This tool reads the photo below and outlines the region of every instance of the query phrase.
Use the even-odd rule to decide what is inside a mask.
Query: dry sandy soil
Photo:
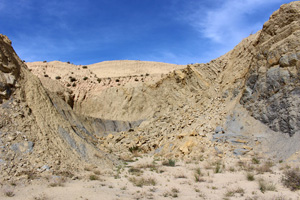
[[[183,161],[169,160],[163,160],[149,156],[143,157],[136,157],[133,161],[127,162],[110,170],[102,170],[93,165],[85,167],[85,172],[78,175],[77,180],[50,175],[45,178],[37,178],[28,182],[20,182],[2,186],[0,195],[0,199],[49,200],[82,199],[86,200],[109,199],[188,199],[261,199],[271,200],[276,199],[280,200],[287,199],[300,199],[300,191],[294,192],[283,186],[281,179],[283,175],[283,171],[289,168],[286,164],[274,163],[271,161],[265,161],[255,158],[249,161],[241,161],[237,159],[230,160],[228,166],[220,159],[208,162],[200,158],[196,159]]]

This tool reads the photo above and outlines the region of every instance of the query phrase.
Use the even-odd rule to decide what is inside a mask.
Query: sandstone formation
[[[136,154],[148,154],[170,158],[191,159],[195,158],[208,159],[213,156],[223,159],[225,163],[227,158],[249,158],[254,154],[287,161],[299,161],[300,115],[300,87],[299,83],[300,53],[300,2],[293,2],[283,6],[271,16],[269,21],[265,23],[263,29],[245,39],[228,53],[206,64],[193,64],[185,66],[139,61],[114,61],[85,66],[80,66],[56,61],[48,62],[23,63],[14,52],[7,37],[1,34],[0,87],[1,112],[0,141],[0,170],[4,178],[27,175],[29,171],[35,173],[49,170],[53,173],[73,172],[82,169],[87,162],[104,168],[118,163],[122,160],[132,160]],[[108,69],[113,68],[117,73]]]

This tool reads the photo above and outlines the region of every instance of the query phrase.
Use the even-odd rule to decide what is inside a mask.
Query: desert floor
[[[2,184],[1,188],[0,199],[48,200],[52,199],[59,200],[72,199],[76,200],[117,199],[219,199],[281,199],[300,199],[300,191],[292,191],[283,185],[282,178],[285,170],[289,170],[289,166],[282,163],[274,163],[271,161],[264,161],[254,158],[249,161],[244,161],[237,159],[233,159],[230,165],[226,166],[221,160],[207,161],[200,159],[202,158],[183,161],[171,160],[165,160],[148,156],[143,157],[138,157],[133,161],[127,162],[113,169],[102,169],[96,166],[87,166],[82,174],[70,178],[51,175],[50,170],[48,175],[33,178],[33,180],[22,180],[14,182],[8,181]]]

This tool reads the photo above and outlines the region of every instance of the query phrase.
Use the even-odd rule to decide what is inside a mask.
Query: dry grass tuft
[[[153,178],[140,178],[130,177],[129,180],[131,182],[136,186],[139,187],[148,186],[152,186],[150,185],[155,186],[156,184],[156,180]]]
[[[249,182],[250,181],[254,181],[255,180],[254,176],[255,175],[249,172],[246,174],[246,177]]]
[[[274,162],[268,161],[266,162],[262,165],[256,168],[256,171],[260,174],[262,174],[266,172],[272,172],[271,166],[272,168],[274,164],[272,163]]]
[[[225,197],[232,197],[236,194],[241,194],[239,195],[243,196],[245,192],[244,189],[239,187],[239,188],[231,190],[228,190],[225,195]]]
[[[259,188],[262,193],[264,193],[266,191],[275,191],[276,189],[276,188],[275,184],[271,183],[267,183],[264,179],[260,178],[262,179],[259,179],[258,184],[259,182]]]
[[[12,197],[15,196],[14,192],[12,190],[8,189],[7,188],[4,192],[4,195],[8,197]]]

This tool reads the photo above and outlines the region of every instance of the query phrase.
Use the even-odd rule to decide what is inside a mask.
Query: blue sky
[[[263,24],[275,10],[279,9],[280,5],[292,1],[284,0],[212,0],[208,1],[200,0],[0,0],[0,33],[6,35],[12,40],[14,48],[21,59],[29,62],[34,61],[52,60],[69,61],[75,64],[89,64],[109,60],[134,60],[157,61],[177,64],[204,63],[223,55],[230,50],[244,38],[261,29]]]

